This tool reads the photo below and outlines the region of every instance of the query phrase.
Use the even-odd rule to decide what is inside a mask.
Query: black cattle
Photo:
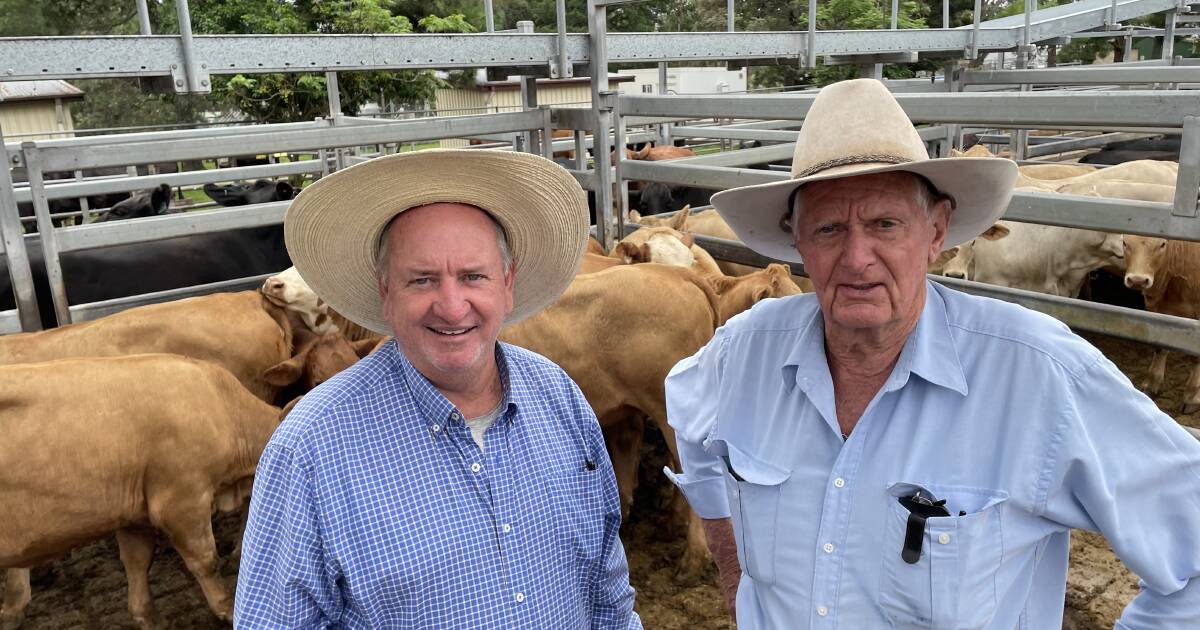
[[[1177,155],[1180,151],[1182,136],[1168,136],[1166,137],[1137,139],[1111,143],[1104,148],[1108,150],[1143,151],[1158,152],[1169,152]]]
[[[178,237],[164,240],[68,252],[60,258],[69,303],[74,305],[282,271],[292,265],[283,242],[283,225],[276,225]],[[40,243],[36,241],[26,241],[43,327],[55,326],[55,318]],[[0,255],[0,310],[11,310],[15,304],[5,259]]]
[[[1165,151],[1151,151],[1113,150],[1107,149],[1085,156],[1078,161],[1083,164],[1108,165],[1115,165],[1140,160],[1178,161],[1178,154]]]
[[[167,184],[161,184],[154,189],[139,191],[135,193],[130,197],[115,204],[104,214],[94,222],[103,222],[168,214],[172,188]]]
[[[657,182],[643,183],[636,205],[631,195],[630,205],[644,215],[658,214],[675,211],[689,205],[695,208],[710,205],[710,199],[715,191],[691,187],[670,185]]]
[[[224,186],[220,186],[213,184],[204,184],[203,189],[205,194],[222,206],[228,207],[288,200],[292,199],[295,193],[294,188],[286,181],[277,182],[265,179],[261,179],[249,184],[236,183]]]

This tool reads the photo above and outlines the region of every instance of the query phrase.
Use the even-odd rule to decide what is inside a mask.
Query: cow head
[[[995,223],[984,232],[974,239],[942,253],[935,262],[942,261],[948,252],[953,252],[949,259],[944,261],[942,275],[953,278],[964,279],[970,279],[973,275],[973,269],[975,258],[975,244],[979,238],[986,240],[995,241],[1010,235],[1011,229],[1001,223]]]
[[[307,284],[293,266],[286,270],[266,279],[260,289],[261,293],[272,303],[298,315],[308,329],[317,334],[327,334],[338,329],[328,314],[328,307],[324,302]]]
[[[691,234],[684,233],[667,226],[642,227],[620,241],[614,249],[611,257],[620,258],[626,264],[650,262],[673,266],[690,267],[695,263],[695,256],[691,249],[694,244],[694,239]]]
[[[784,264],[772,263],[762,270],[741,276],[705,276],[718,298],[718,320],[721,325],[732,317],[744,311],[763,299],[782,297],[803,293],[792,278],[790,269]]]
[[[1168,239],[1131,235],[1122,236],[1126,267],[1124,283],[1129,288],[1142,291],[1150,290],[1155,284],[1156,278],[1160,277],[1164,269],[1167,257]]]
[[[350,366],[369,353],[380,343],[376,340],[369,340],[358,342],[350,342],[338,332],[317,335],[304,331],[296,335],[296,353],[290,358],[266,370],[263,375],[263,380],[269,384],[281,388],[297,384],[303,393],[309,391]],[[294,392],[289,392],[285,399],[291,399]]]
[[[171,194],[171,187],[167,184],[162,184],[151,190],[136,191],[132,196],[113,205],[106,214],[99,218],[94,222],[103,222],[161,215],[168,212]]]

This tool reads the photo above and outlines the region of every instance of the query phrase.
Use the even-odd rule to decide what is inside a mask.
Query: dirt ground
[[[658,630],[708,629],[719,630],[734,628],[722,606],[716,585],[715,569],[691,584],[682,582],[675,577],[674,561],[682,552],[682,532],[662,516],[668,490],[660,472],[666,451],[660,440],[649,440],[634,514],[626,525],[625,542],[630,558],[632,580],[638,592],[638,608],[646,627]],[[71,555],[34,572],[33,599],[27,611],[26,630],[91,630],[97,628],[134,628],[126,608],[126,582],[112,539],[76,549]],[[1073,536],[1064,630],[1107,630],[1137,590],[1136,579],[1121,565],[1101,537],[1077,531]],[[171,628],[186,630],[216,629],[224,627],[206,608],[199,589],[176,553],[162,541],[151,571],[151,586],[158,612]],[[1088,336],[1135,382],[1143,375],[1149,362],[1149,352],[1146,346],[1097,336]],[[1161,408],[1187,425],[1200,427],[1200,413],[1181,417],[1177,412],[1191,359],[1173,354],[1169,360],[1164,394],[1157,399]],[[223,515],[216,520],[220,554],[227,559],[237,533],[237,518]],[[237,571],[236,562],[226,561],[221,571],[232,589]]]

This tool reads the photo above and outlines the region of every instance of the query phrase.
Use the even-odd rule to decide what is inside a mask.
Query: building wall
[[[436,95],[437,117],[521,111],[521,96],[518,90],[438,89]],[[590,87],[587,83],[578,85],[564,85],[538,86],[538,104],[562,107],[590,107]],[[458,148],[468,145],[467,139],[443,139],[439,145],[443,148]]]
[[[23,101],[0,102],[0,128],[3,132],[6,142],[17,142],[74,136],[69,104],[64,103],[62,112],[63,120],[61,126],[57,120],[54,100]],[[22,135],[22,134],[37,133],[37,135]]]

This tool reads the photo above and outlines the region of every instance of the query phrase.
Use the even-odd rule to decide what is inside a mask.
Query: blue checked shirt
[[[890,375],[845,443],[839,433],[832,382],[825,356],[823,320],[813,295],[765,301],[728,322],[700,352],[675,366],[665,384],[670,423],[676,430],[684,473],[672,476],[702,519],[732,517],[742,574],[737,595],[738,629],[936,629],[1045,630],[1061,628],[1071,528],[1100,531],[1127,566],[1142,578],[1141,590],[1117,624],[1117,629],[1194,630],[1200,625],[1200,443],[1138,391],[1102,354],[1055,320],[1020,307],[928,284],[925,306]],[[901,558],[909,513],[897,500],[919,489],[945,500],[951,516],[928,518],[915,564]]]
[[[640,627],[619,532],[620,508],[614,476],[598,423],[578,388],[561,369],[539,355],[500,343],[496,351],[505,394],[502,413],[485,434],[486,454],[480,450],[454,406],[411,366],[393,341],[307,395],[278,429],[259,461],[244,541],[235,608],[237,628],[479,628],[548,630]]]

